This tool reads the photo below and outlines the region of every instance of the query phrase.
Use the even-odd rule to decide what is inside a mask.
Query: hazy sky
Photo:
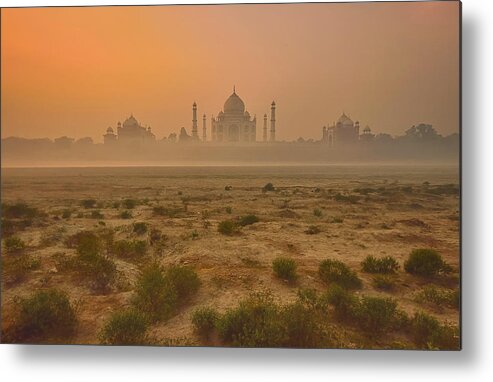
[[[99,143],[106,128],[124,120],[131,112],[143,125],[151,125],[158,139],[185,126],[190,131],[192,102],[197,101],[199,114],[206,113],[209,122],[211,114],[217,115],[235,85],[249,112],[257,115],[257,139],[261,139],[263,114],[268,112],[273,99],[277,104],[277,136],[279,140],[294,139],[300,136],[320,138],[322,126],[337,119],[343,111],[363,126],[370,125],[374,132],[400,134],[411,125],[423,122],[432,124],[444,135],[459,131],[459,6],[457,2],[419,2],[413,3],[313,4],[182,6],[71,8],[2,9],[2,136],[43,137],[71,136],[77,138],[90,135]]]

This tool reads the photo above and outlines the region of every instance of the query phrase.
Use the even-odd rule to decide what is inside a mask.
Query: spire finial
[[[237,94],[235,92],[235,84],[233,87],[233,94]]]

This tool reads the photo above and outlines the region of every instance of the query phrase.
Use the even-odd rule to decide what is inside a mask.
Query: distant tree
[[[74,144],[78,146],[89,146],[94,144],[93,139],[90,137],[83,137],[85,138],[81,138],[77,140],[76,140]]]
[[[433,127],[432,125],[426,124],[421,124],[414,126],[406,130],[404,138],[409,139],[420,141],[430,142],[435,140],[441,137]]]
[[[381,143],[384,144],[389,144],[393,142],[394,140],[394,139],[390,134],[384,133],[380,133],[375,136],[375,142]]]
[[[75,139],[64,136],[63,137],[55,138],[54,141],[56,147],[59,148],[63,149],[67,149],[71,147]]]

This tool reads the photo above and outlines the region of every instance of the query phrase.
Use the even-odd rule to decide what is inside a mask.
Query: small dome
[[[250,113],[247,111],[244,112],[245,117],[250,117]]]
[[[245,110],[245,107],[244,103],[238,95],[234,92],[226,101],[224,105],[224,112],[227,113],[239,113],[243,114]]]
[[[338,120],[337,123],[340,123],[344,125],[353,125],[353,122],[344,112]]]
[[[138,126],[139,124],[138,122],[132,114],[131,116],[124,121],[123,126]]]
[[[366,126],[363,131],[366,133],[370,133],[371,131],[370,127],[368,126]]]
[[[111,128],[113,127],[108,127],[106,131],[108,134],[113,134],[114,132],[115,131]]]

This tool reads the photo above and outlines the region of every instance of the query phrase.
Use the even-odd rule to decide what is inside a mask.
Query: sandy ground
[[[42,261],[40,269],[32,271],[25,282],[11,286],[2,285],[2,310],[4,321],[8,319],[13,297],[27,295],[40,288],[59,287],[67,291],[72,299],[79,304],[80,323],[75,343],[98,343],[97,334],[105,319],[114,311],[129,304],[132,288],[116,288],[108,294],[97,295],[56,268],[55,254],[72,254],[76,252],[63,244],[66,237],[81,230],[101,229],[100,220],[109,228],[115,229],[118,238],[136,237],[128,227],[134,222],[142,221],[159,230],[168,238],[160,251],[150,250],[162,264],[185,264],[195,268],[202,282],[198,293],[187,306],[167,322],[154,325],[151,331],[156,338],[188,338],[191,343],[198,343],[192,331],[189,315],[199,306],[212,306],[221,311],[233,306],[254,290],[268,289],[282,302],[294,300],[298,286],[325,290],[317,275],[319,262],[328,258],[340,259],[357,271],[364,284],[361,294],[390,295],[397,299],[400,307],[409,313],[427,309],[441,320],[457,324],[459,320],[459,311],[447,308],[436,310],[414,302],[414,295],[428,282],[407,274],[401,269],[398,274],[398,289],[390,294],[375,290],[371,283],[372,275],[361,272],[360,262],[368,255],[393,255],[401,265],[414,248],[433,248],[439,251],[446,261],[458,270],[459,263],[459,196],[428,193],[427,188],[442,184],[458,184],[458,168],[451,166],[352,166],[315,167],[240,167],[23,169],[2,169],[2,202],[22,201],[47,213],[46,224],[36,225],[17,234],[29,247],[25,250]],[[272,260],[280,255],[289,256],[296,260],[300,277],[296,286],[291,286],[272,275]],[[247,214],[256,214],[261,222],[242,228],[240,235],[224,236],[217,231],[218,222]],[[116,263],[123,278],[131,285],[139,274],[139,264],[116,259]],[[125,209],[112,207],[112,203],[126,198],[138,199],[141,203],[132,210],[133,219],[120,219],[119,214]],[[103,204],[100,210],[105,219],[92,219],[85,216],[91,211],[80,207],[80,200],[92,197]],[[172,218],[153,215],[154,205],[183,207],[187,210]],[[357,195],[360,199],[355,203],[335,200],[336,193]],[[70,219],[54,218],[67,208],[74,209]],[[276,192],[262,192],[262,186],[271,181],[276,188]],[[313,224],[322,232],[310,235],[304,232]],[[366,195],[356,192],[358,188],[380,189]],[[322,210],[322,216],[314,216],[315,208]],[[457,280],[446,286],[457,289]],[[79,211],[86,217],[77,218]],[[226,212],[226,207],[231,207],[231,214]]]

